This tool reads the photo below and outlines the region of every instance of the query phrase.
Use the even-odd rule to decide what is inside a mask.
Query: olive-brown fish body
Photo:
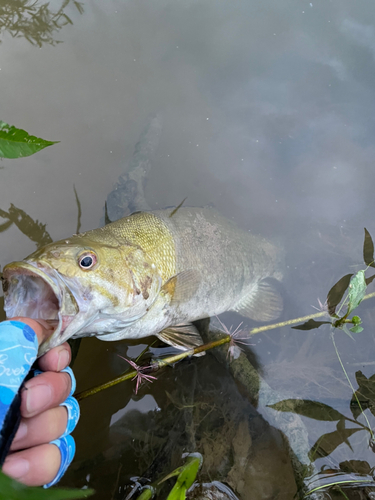
[[[175,212],[168,210],[136,213],[100,228],[49,245],[29,256],[24,262],[12,263],[4,268],[5,307],[8,317],[16,315],[30,315],[52,321],[58,319],[59,325],[51,337],[42,347],[41,353],[71,337],[95,335],[104,340],[134,339],[156,334],[165,341],[180,348],[188,348],[200,342],[189,324],[195,320],[233,310],[259,321],[277,319],[282,309],[282,299],[272,280],[282,278],[282,252],[267,240],[242,230],[210,208],[180,208]]]

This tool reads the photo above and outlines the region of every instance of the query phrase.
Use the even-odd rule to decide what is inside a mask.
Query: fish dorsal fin
[[[196,327],[192,324],[188,323],[189,324],[178,324],[167,328],[155,335],[159,338],[159,339],[168,344],[180,350],[187,350],[203,345],[203,341]],[[204,352],[194,355],[199,356],[206,354]]]
[[[188,301],[196,292],[199,286],[200,282],[200,273],[194,269],[190,269],[177,274],[168,280],[161,288],[161,292],[170,295],[170,304],[175,305],[179,303]]]
[[[264,279],[256,284],[248,295],[242,298],[232,309],[242,315],[250,318],[254,320],[263,322],[276,320],[280,315],[283,309],[283,299],[273,280],[269,279]]]

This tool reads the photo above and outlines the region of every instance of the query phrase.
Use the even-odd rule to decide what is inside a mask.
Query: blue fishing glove
[[[0,324],[0,467],[8,453],[11,443],[18,428],[21,418],[20,410],[21,398],[21,390],[25,380],[42,372],[38,370],[31,370],[32,365],[36,359],[38,350],[38,342],[35,332],[27,325],[18,321],[5,321]],[[59,448],[61,456],[61,463],[55,479],[43,487],[48,488],[59,481],[72,461],[75,453],[75,441],[70,435],[78,421],[80,412],[77,400],[72,397],[76,387],[76,382],[72,369],[68,367],[61,371],[68,373],[71,378],[71,390],[69,396],[60,406],[66,406],[68,414],[67,429],[60,438],[51,442]]]
[[[20,412],[21,396],[20,394],[23,383],[29,375],[30,369],[37,356],[38,350],[38,341],[35,332],[26,324],[16,321],[5,321],[0,324],[0,465],[2,465],[9,450],[11,443],[18,428],[21,418]]]

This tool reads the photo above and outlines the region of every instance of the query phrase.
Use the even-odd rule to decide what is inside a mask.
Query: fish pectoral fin
[[[196,270],[190,269],[181,272],[171,278],[162,286],[161,291],[162,293],[170,295],[170,303],[174,305],[178,305],[180,303],[188,301],[189,299],[193,297],[197,290],[201,281],[200,273]]]
[[[192,324],[188,323],[189,324],[180,324],[169,327],[156,334],[157,337],[164,342],[178,349],[183,350],[188,350],[203,345],[203,341],[196,327]],[[194,356],[201,356],[205,354],[204,352],[200,353]]]
[[[275,283],[275,279],[267,278],[257,283],[250,293],[240,300],[232,309],[242,315],[250,318],[256,321],[264,322],[276,320],[279,317],[283,310],[283,299]]]

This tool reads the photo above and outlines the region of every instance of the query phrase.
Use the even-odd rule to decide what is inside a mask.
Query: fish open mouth
[[[65,341],[63,334],[67,327],[78,313],[79,308],[75,298],[54,269],[42,263],[30,263],[22,261],[9,264],[3,269],[3,288],[5,301],[4,308],[8,318],[18,316],[46,320],[54,329],[52,335],[42,343],[39,350],[39,355]]]

